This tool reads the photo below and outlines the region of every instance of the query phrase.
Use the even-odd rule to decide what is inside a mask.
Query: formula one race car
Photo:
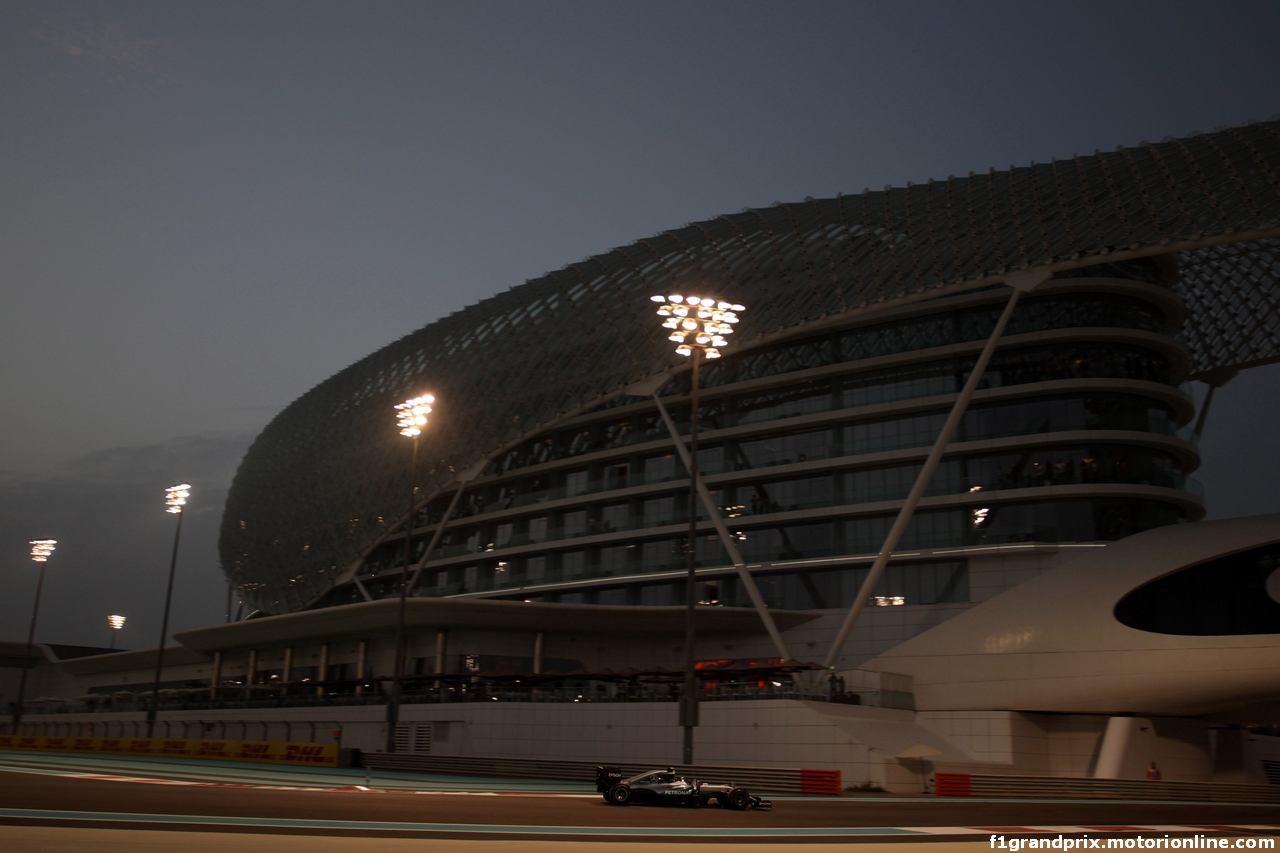
[[[621,769],[616,767],[596,766],[596,786],[607,802],[616,805],[628,805],[635,803],[688,805],[698,807],[714,801],[724,808],[735,810],[770,810],[773,802],[750,795],[746,789],[731,785],[705,783],[677,772],[673,769],[649,771],[623,780]]]

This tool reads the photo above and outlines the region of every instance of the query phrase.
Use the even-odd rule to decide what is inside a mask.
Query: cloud
[[[9,594],[0,599],[0,638],[24,641],[34,598],[36,570],[28,555],[27,541],[47,535],[59,541],[58,549],[48,563],[37,632],[37,641],[104,646],[109,640],[105,616],[116,612],[130,618],[119,638],[121,647],[148,647],[158,643],[175,522],[164,510],[164,487],[183,480],[192,484],[192,499],[183,521],[170,631],[216,623],[225,618],[227,588],[217,558],[217,535],[227,489],[252,435],[189,435],[158,444],[95,451],[74,459],[47,477],[0,476],[0,568]]]
[[[175,53],[173,43],[163,40],[143,38],[134,33],[129,26],[118,20],[104,21],[82,20],[58,22],[47,18],[40,23],[37,33],[39,39],[58,56],[71,61],[76,68],[91,69],[104,78],[145,88],[175,82],[175,76],[163,59]]]

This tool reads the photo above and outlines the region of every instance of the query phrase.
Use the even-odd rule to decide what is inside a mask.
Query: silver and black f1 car
[[[615,805],[629,805],[634,803],[688,805],[697,807],[715,802],[722,807],[734,810],[770,810],[773,802],[753,796],[744,788],[730,784],[715,784],[703,782],[671,769],[650,771],[624,779],[619,767],[596,766],[596,789],[604,795],[606,801]]]

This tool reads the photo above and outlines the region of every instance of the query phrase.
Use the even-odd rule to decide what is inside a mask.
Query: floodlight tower
[[[159,644],[157,651],[155,674],[151,700],[147,715],[147,737],[153,737],[158,708],[165,646],[178,553],[182,521],[184,508],[190,495],[191,486],[186,482],[167,487],[165,497],[166,511],[177,516],[164,610]],[[252,683],[253,673],[247,673],[247,682]]]
[[[20,722],[24,707],[25,691],[28,672],[31,665],[31,656],[44,575],[45,565],[56,547],[57,541],[48,537],[29,542],[31,559],[40,564],[40,568],[27,641],[23,659],[18,696],[13,711],[13,733],[17,735],[17,726]]]
[[[113,650],[115,649],[117,635],[123,629],[127,616],[113,614],[108,616],[107,619],[111,630],[110,635],[111,639],[109,648]]]
[[[698,705],[695,652],[696,574],[698,449],[699,403],[699,371],[701,358],[715,359],[720,357],[719,348],[727,345],[726,335],[731,334],[744,306],[701,296],[672,294],[651,296],[651,302],[660,303],[656,313],[663,318],[662,327],[670,331],[669,340],[677,344],[676,353],[692,359],[690,406],[689,472],[690,476],[687,558],[684,691],[681,700],[679,717],[683,732],[683,764],[693,763],[693,730],[698,724]]]
[[[392,754],[395,750],[395,730],[398,720],[401,697],[405,650],[405,613],[409,579],[409,569],[412,558],[412,542],[417,492],[418,443],[422,430],[426,425],[435,399],[433,395],[426,394],[396,405],[397,423],[401,435],[412,439],[409,473],[410,489],[405,528],[405,542],[397,623],[395,652],[391,687],[386,708],[386,731],[385,752]]]

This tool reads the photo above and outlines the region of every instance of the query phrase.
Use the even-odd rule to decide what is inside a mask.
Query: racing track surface
[[[626,840],[638,834],[628,828],[648,828],[675,837],[694,835],[707,841],[745,831],[755,840],[800,842],[817,828],[902,827],[989,827],[1006,833],[1030,825],[1107,827],[1252,825],[1280,828],[1280,807],[1247,805],[1086,802],[1011,802],[886,798],[776,799],[773,812],[735,812],[714,808],[613,807],[597,795],[520,794],[482,795],[356,790],[287,790],[230,785],[174,784],[100,780],[68,776],[0,771],[0,823],[7,828],[51,825],[45,816],[15,812],[76,812],[56,820],[58,826],[86,828],[120,827],[113,816],[131,816],[131,829],[182,829],[164,816],[207,816],[217,825],[199,827],[213,832],[254,832],[374,838],[444,838],[530,841],[533,827],[539,840]],[[226,818],[254,818],[252,830]],[[361,826],[306,825],[349,820]],[[281,820],[281,827],[263,829],[262,820]],[[829,833],[811,841],[834,841]],[[844,842],[859,840],[855,831]],[[240,845],[226,837],[226,847]],[[393,824],[417,825],[398,830]]]

